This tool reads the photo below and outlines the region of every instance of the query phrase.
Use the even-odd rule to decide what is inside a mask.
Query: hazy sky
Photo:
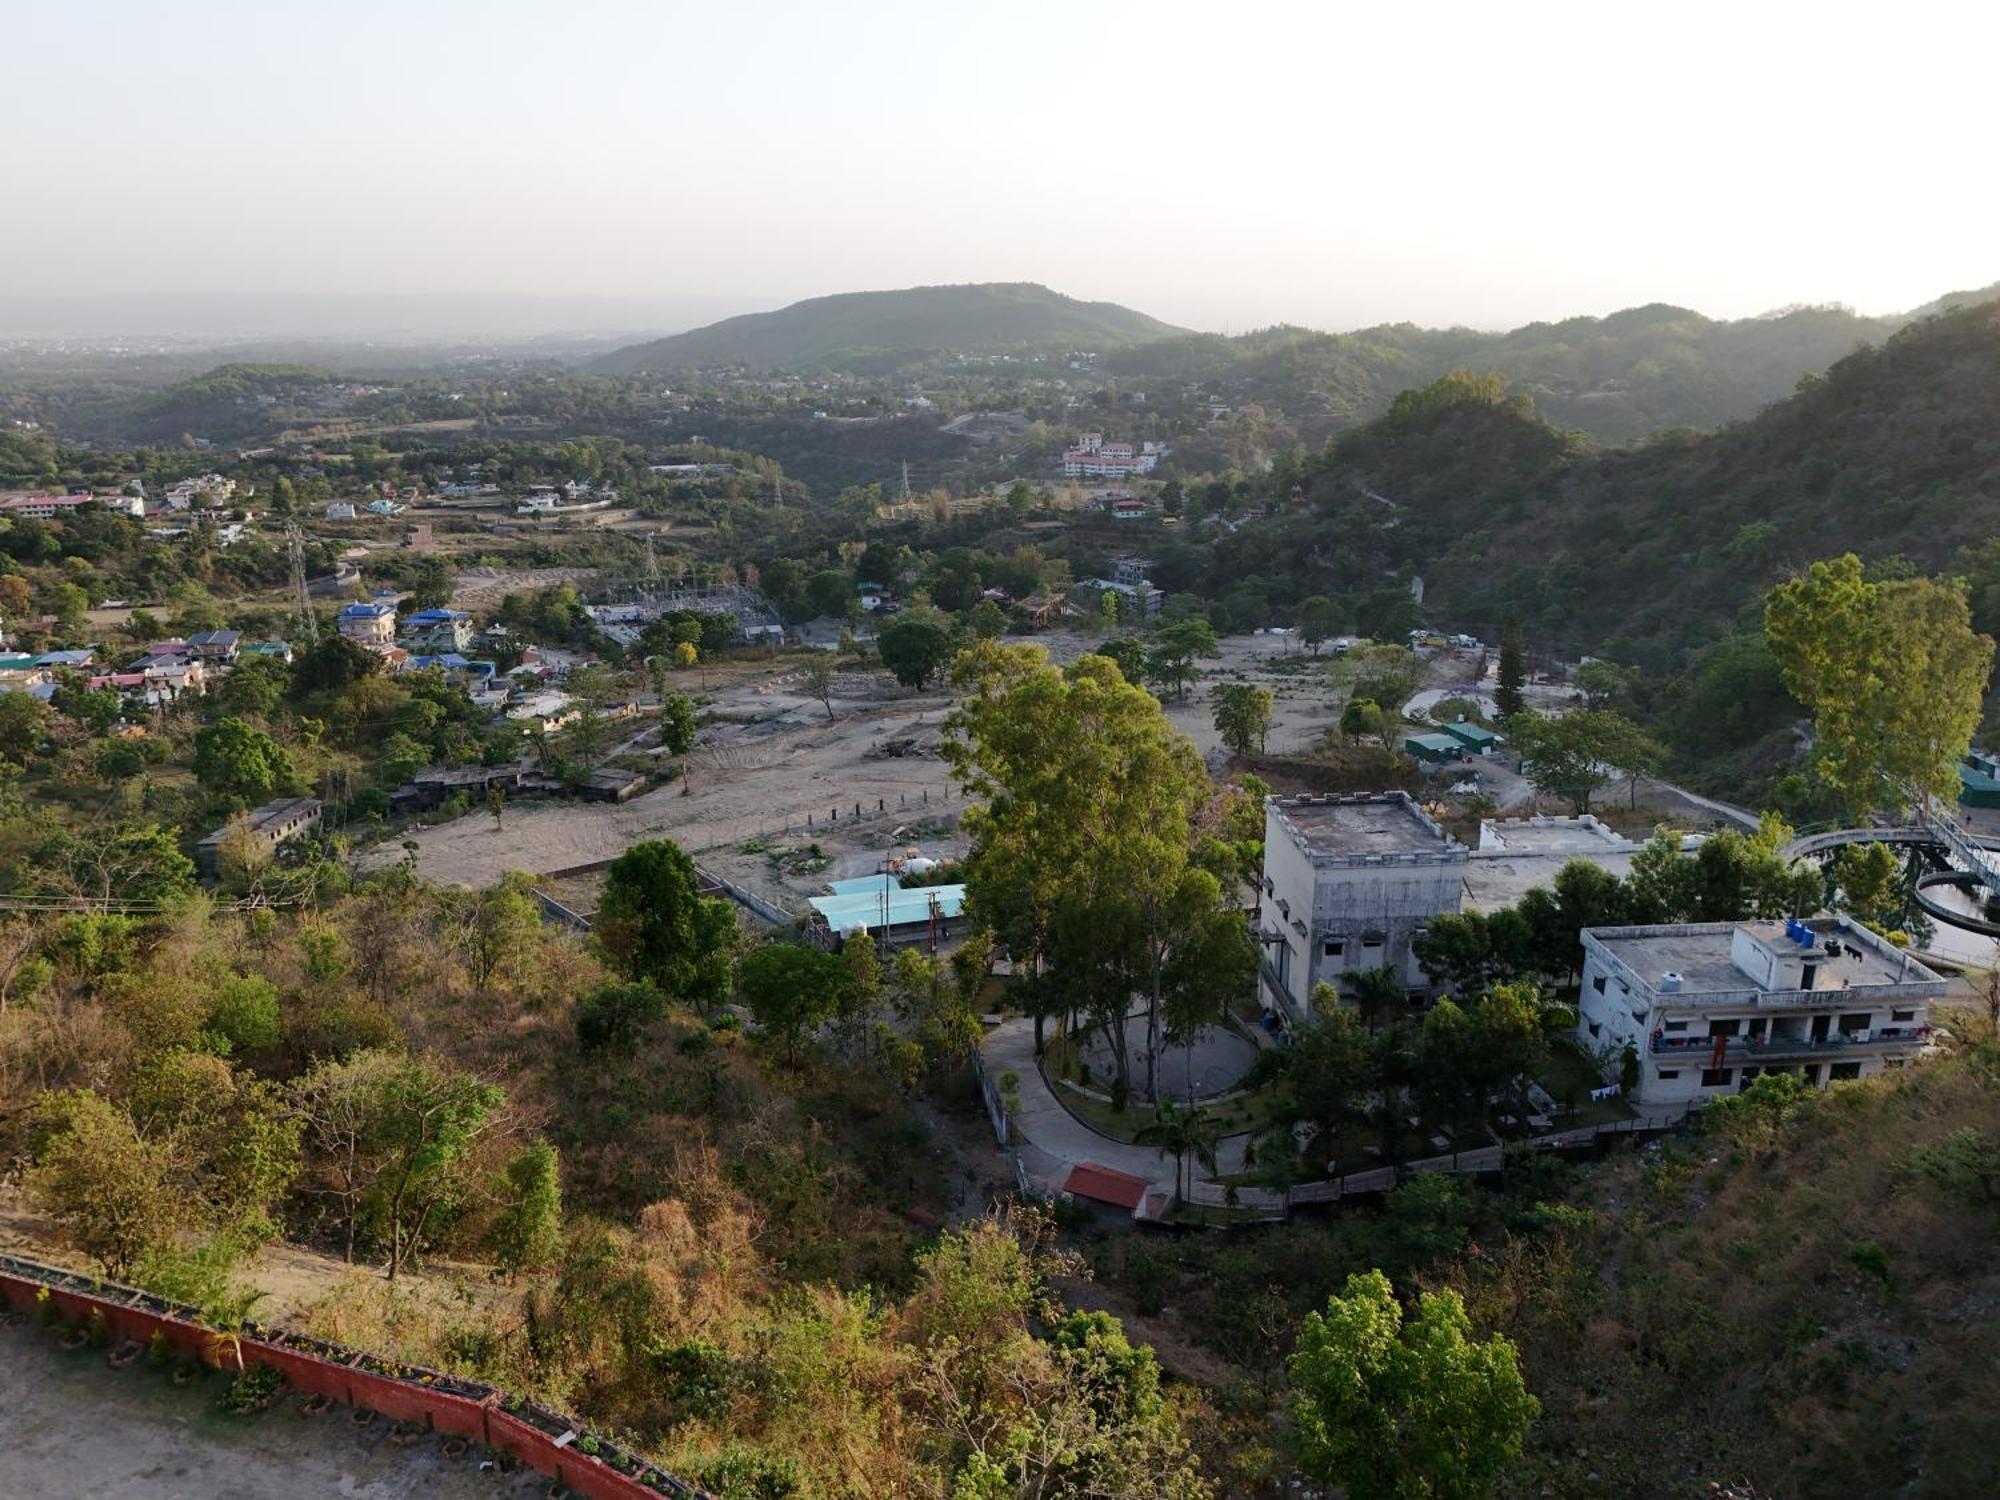
[[[1292,321],[1339,329],[1386,319],[1493,326],[1667,299],[1722,316],[1828,299],[1886,312],[2000,278],[2000,194],[1993,193],[1993,78],[2000,5],[1527,4],[957,3],[620,0],[258,0],[45,0],[10,9],[0,93],[0,289],[18,296],[363,294],[588,296],[735,311],[832,291],[950,281],[1033,280],[1209,329]]]

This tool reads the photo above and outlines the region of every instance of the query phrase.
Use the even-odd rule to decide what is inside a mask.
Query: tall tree
[[[1158,1102],[1155,1118],[1133,1134],[1135,1143],[1154,1147],[1163,1157],[1171,1156],[1175,1164],[1174,1202],[1177,1207],[1186,1197],[1188,1157],[1193,1157],[1197,1164],[1211,1171],[1216,1169],[1216,1149],[1220,1137],[1214,1125],[1196,1111],[1182,1106],[1169,1098]]]
[[[502,1193],[503,1207],[493,1231],[493,1247],[497,1264],[509,1274],[552,1263],[561,1251],[562,1210],[557,1149],[545,1141],[535,1141],[516,1155],[506,1168]]]
[[[237,717],[226,717],[197,733],[192,767],[198,780],[211,789],[257,801],[290,787],[296,782],[296,772],[288,752],[267,734]]]
[[[630,846],[608,869],[595,927],[598,941],[615,965],[630,978],[649,980],[666,993],[704,1009],[725,997],[729,988],[729,961],[736,934],[734,912],[728,901],[701,896],[694,862],[671,840],[651,840]]]
[[[1339,1485],[1354,1500],[1481,1500],[1519,1456],[1528,1427],[1541,1408],[1520,1377],[1515,1347],[1502,1336],[1476,1341],[1458,1293],[1446,1291],[1421,1295],[1414,1315],[1406,1316],[1384,1274],[1372,1271],[1348,1277],[1344,1292],[1330,1297],[1325,1312],[1308,1314],[1289,1365],[1293,1411],[1302,1465],[1314,1479]]]
[[[910,688],[921,689],[929,685],[951,660],[954,644],[950,631],[936,620],[913,617],[900,619],[880,631],[877,640],[877,650],[884,664],[899,683]]]
[[[387,1275],[392,1281],[417,1258],[441,1220],[456,1212],[471,1186],[465,1173],[474,1144],[489,1130],[504,1099],[501,1089],[439,1063],[410,1058],[378,1078],[368,1136],[379,1153],[376,1174],[362,1198],[362,1209],[388,1252]]]
[[[1216,654],[1217,644],[1214,629],[1205,618],[1188,618],[1162,627],[1153,634],[1153,648],[1148,657],[1147,670],[1149,677],[1172,689],[1176,697],[1185,699],[1189,685],[1198,674],[1197,659]]]
[[[786,1061],[795,1060],[799,1042],[837,1015],[855,977],[839,955],[804,944],[774,943],[751,951],[739,964],[738,981],[745,1004],[766,1034],[783,1039]]]
[[[1343,617],[1339,609],[1327,596],[1316,595],[1299,602],[1294,616],[1301,641],[1316,655],[1324,642],[1339,633]]]
[[[964,815],[974,845],[966,866],[970,904],[1036,981],[1050,960],[1068,971],[1058,979],[1066,995],[1092,992],[1114,1007],[1137,986],[1145,992],[1149,1031],[1156,1041],[1168,967],[1177,947],[1176,917],[1184,912],[1194,814],[1210,787],[1194,747],[1171,727],[1155,698],[1127,682],[1109,658],[1088,654],[1062,670],[1050,665],[1042,648],[985,642],[964,653],[953,675],[962,699],[947,723],[946,757],[967,792],[986,801]],[[1122,1026],[1115,1026],[1112,1044],[1122,1048]]]
[[[1215,685],[1211,692],[1212,714],[1214,726],[1228,748],[1237,754],[1248,754],[1253,747],[1262,752],[1272,717],[1273,695],[1270,689],[1247,683],[1224,683]]]
[[[808,695],[821,701],[829,720],[834,718],[831,702],[832,687],[834,676],[832,658],[825,653],[815,652],[802,671],[802,685]]]
[[[1576,813],[1588,813],[1594,793],[1620,768],[1633,776],[1658,762],[1658,748],[1633,722],[1609,710],[1579,709],[1556,717],[1522,711],[1508,720],[1510,733],[1526,764],[1526,774],[1538,791],[1565,799]]]
[[[1765,630],[1788,687],[1815,715],[1814,757],[1819,774],[1857,817],[1873,809],[1903,806],[1912,794],[1952,797],[1957,785],[1955,767],[1979,722],[1994,655],[1993,639],[1974,632],[1964,588],[1960,583],[1918,578],[1868,580],[1858,557],[1851,554],[1813,564],[1806,574],[1774,588],[1766,601]]]
[[[1495,702],[1501,720],[1510,720],[1522,711],[1525,705],[1523,689],[1525,682],[1524,643],[1522,629],[1519,620],[1511,618],[1504,623],[1500,644]]]

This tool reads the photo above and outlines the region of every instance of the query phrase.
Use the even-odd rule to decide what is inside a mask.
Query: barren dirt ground
[[[831,721],[822,704],[802,693],[797,658],[739,663],[713,672],[701,698],[706,722],[688,776],[619,806],[524,802],[507,810],[501,826],[480,812],[413,834],[420,874],[441,884],[487,885],[512,868],[543,873],[613,858],[634,841],[671,837],[717,873],[794,907],[830,879],[872,872],[885,851],[914,843],[936,858],[963,852],[952,825],[964,804],[936,750],[949,696],[907,693],[881,673],[842,673],[836,684]],[[1273,754],[1308,750],[1335,720],[1325,688],[1325,662],[1308,659],[1285,637],[1229,637],[1184,700],[1168,699],[1167,715],[1214,764],[1221,754],[1207,694],[1215,682],[1249,680],[1271,687],[1277,699],[1268,747]],[[1035,638],[1060,663],[1095,646],[1095,636],[1058,634]],[[827,863],[808,871],[784,868],[771,854],[817,843]],[[404,852],[393,842],[363,854],[364,868],[393,863]]]
[[[109,1369],[103,1349],[60,1350],[52,1331],[25,1322],[0,1329],[0,1495],[39,1500],[308,1500],[401,1500],[405,1497],[436,1497],[440,1500],[524,1500],[549,1493],[548,1479],[524,1470],[507,1477],[482,1467],[479,1451],[456,1460],[445,1458],[434,1435],[402,1448],[391,1443],[386,1420],[358,1429],[343,1408],[307,1419],[290,1399],[255,1417],[225,1414],[215,1404],[228,1378],[212,1372],[187,1387],[177,1387],[143,1360],[121,1372]]]
[[[849,868],[825,871],[802,889],[815,891],[829,875],[869,870],[891,842],[903,845],[910,825],[949,823],[963,804],[935,750],[947,699],[885,691],[872,675],[842,679],[830,722],[823,704],[799,694],[795,668],[712,681],[703,712],[709,716],[686,776],[622,805],[523,802],[506,810],[501,827],[482,812],[414,834],[419,870],[426,878],[449,884],[485,885],[512,868],[541,873],[614,857],[634,841],[669,836],[720,873],[783,900],[789,890],[761,852],[741,852],[751,841],[820,845],[828,858]],[[374,868],[402,857],[401,847],[392,844],[367,852],[362,864]],[[922,837],[927,853],[950,854],[952,841]],[[901,756],[885,753],[886,743],[912,741]]]

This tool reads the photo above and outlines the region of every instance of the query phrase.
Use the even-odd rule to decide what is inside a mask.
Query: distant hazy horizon
[[[1497,328],[1662,301],[1726,318],[1827,301],[1888,314],[2000,277],[2000,202],[1983,190],[1991,130],[1983,117],[2000,11],[1910,3],[1852,21],[1822,7],[1435,6],[1383,15],[1321,5],[1052,4],[946,7],[868,0],[842,7],[750,0],[728,7],[639,0],[461,0],[294,9],[209,0],[163,8],[129,0],[75,0],[11,17],[10,52],[23,64],[0,99],[0,132],[26,148],[0,155],[0,334],[470,338],[566,333],[661,333],[830,292],[1023,279],[1197,328],[1236,331],[1283,322],[1336,330],[1392,321]]]

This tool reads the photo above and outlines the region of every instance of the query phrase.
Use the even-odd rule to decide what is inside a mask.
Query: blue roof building
[[[830,935],[838,937],[865,929],[880,942],[907,941],[930,932],[934,917],[944,937],[944,924],[962,914],[965,892],[964,884],[903,888],[892,874],[877,875],[830,882],[831,895],[809,898],[809,904]]]

